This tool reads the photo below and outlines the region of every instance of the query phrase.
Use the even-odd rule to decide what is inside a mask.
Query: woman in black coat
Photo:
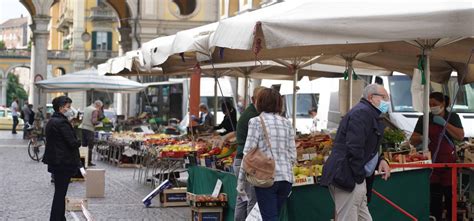
[[[65,215],[65,198],[71,177],[74,176],[82,165],[80,161],[79,148],[81,143],[76,137],[75,132],[71,124],[66,117],[71,110],[70,108],[72,101],[68,96],[61,96],[56,98],[52,101],[54,112],[46,127],[46,138],[47,142],[44,156],[42,161],[48,165],[48,170],[54,177],[55,190],[50,217],[51,221],[55,221],[66,220]]]

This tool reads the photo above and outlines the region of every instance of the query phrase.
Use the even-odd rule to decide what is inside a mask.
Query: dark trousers
[[[16,130],[17,127],[19,123],[18,116],[13,116],[13,122],[12,133],[17,133]]]
[[[432,216],[436,217],[436,221],[442,220],[442,214],[445,208],[447,211],[446,217],[447,219],[445,220],[451,220],[451,205],[452,199],[451,186],[443,186],[439,184],[430,184],[430,212]],[[443,196],[444,198],[444,203],[443,200]]]
[[[94,145],[94,133],[95,132],[84,129],[82,129],[82,138],[81,143],[82,141],[82,146],[87,146],[88,148],[88,162],[89,164],[92,160],[92,152]]]
[[[263,221],[276,221],[278,220],[281,209],[285,202],[291,190],[292,184],[286,181],[276,181],[272,187],[266,188],[255,187],[255,190],[258,204]]]
[[[65,199],[68,187],[71,177],[71,172],[57,171],[51,174],[55,175],[54,176],[54,181],[55,189],[53,201],[51,211],[50,217],[50,221],[64,221],[66,220],[65,215]]]

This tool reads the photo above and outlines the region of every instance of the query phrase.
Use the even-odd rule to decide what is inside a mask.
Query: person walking
[[[449,97],[445,96],[440,92],[432,92],[429,97],[430,114],[429,115],[429,142],[428,147],[431,153],[433,163],[456,163],[456,152],[455,141],[462,141],[464,138],[464,129],[460,118],[457,113],[448,111],[449,103]],[[438,220],[442,220],[443,211],[446,209],[447,212],[446,217],[450,219],[452,212],[451,206],[452,196],[451,192],[452,188],[452,179],[450,169],[446,168],[434,168],[430,178],[430,214],[434,216]],[[423,116],[420,116],[410,139],[410,143],[416,146],[422,144],[423,140]],[[445,127],[445,133],[442,133]]]
[[[23,139],[28,139],[29,135],[28,129],[30,125],[30,118],[32,113],[30,108],[28,102],[25,102],[25,103],[21,111],[22,111],[23,121],[24,121],[23,134]]]
[[[258,116],[259,114],[255,106],[256,100],[260,91],[266,87],[259,86],[261,87],[256,87],[253,91],[253,95],[251,98],[252,103],[243,111],[237,123],[236,135],[237,141],[237,153],[234,161],[233,168],[235,174],[238,178],[242,162],[244,146],[247,139],[248,130],[249,124],[250,119]],[[243,183],[247,198],[245,201],[241,195],[237,195],[236,200],[236,205],[234,215],[234,221],[244,221],[256,203],[257,199],[255,193],[254,187],[244,180]]]
[[[273,185],[267,188],[263,187],[254,187],[260,211],[263,221],[277,221],[281,210],[289,194],[292,186],[293,178],[292,168],[296,160],[295,133],[290,121],[280,115],[282,108],[282,101],[281,96],[277,90],[266,88],[259,91],[256,103],[257,111],[261,113],[258,117],[251,118],[249,122],[248,131],[243,153],[243,157],[242,161],[245,161],[246,154],[250,152],[253,148],[257,148],[267,156],[273,158],[275,162],[275,166],[274,181]],[[244,185],[246,177],[244,169],[240,169],[237,190],[241,196],[248,195],[245,190]],[[265,141],[268,137],[268,143]]]
[[[13,121],[12,132],[12,134],[17,134],[17,133],[16,129],[19,123],[18,116],[19,109],[18,102],[18,98],[14,97],[13,98],[13,102],[12,102],[10,107],[11,109]]]
[[[382,140],[385,127],[380,117],[381,114],[387,112],[390,106],[389,97],[383,86],[376,84],[371,84],[366,87],[363,92],[363,97],[344,117],[340,123],[331,153],[323,168],[321,181],[321,185],[328,187],[335,204],[335,221],[368,221],[372,220],[367,204],[370,199],[370,195],[374,178],[375,171],[378,165],[378,171],[383,173],[382,178],[386,180],[390,177],[390,169],[387,161],[382,158],[378,152]]]
[[[55,183],[54,181],[55,190],[51,209],[50,218],[51,221],[62,221],[66,220],[65,215],[65,198],[70,180],[79,170],[81,166],[79,151],[80,143],[75,134],[73,127],[65,116],[65,114],[70,108],[72,101],[69,97],[65,96],[55,97],[52,102],[54,111],[53,115],[46,125],[46,137],[47,141],[44,156],[42,162],[48,165],[48,170],[54,177]]]
[[[102,101],[98,100],[97,99],[94,103],[87,107],[84,111],[82,122],[79,128],[81,128],[82,134],[82,146],[87,146],[88,148],[88,165],[90,166],[94,166],[96,165],[92,163],[92,152],[94,144],[95,128],[95,126],[99,124],[100,123],[99,118],[100,112],[103,105]]]

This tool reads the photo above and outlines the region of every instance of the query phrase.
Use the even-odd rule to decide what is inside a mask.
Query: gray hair
[[[100,100],[96,100],[95,102],[94,100],[94,104],[97,108],[97,106],[102,107],[103,106],[103,102]]]
[[[371,84],[367,86],[366,86],[363,91],[363,98],[368,99],[369,95],[375,94],[378,93],[378,88],[382,86],[378,84]]]
[[[209,110],[207,105],[205,103],[201,103],[199,106],[199,108],[202,108],[206,110]]]

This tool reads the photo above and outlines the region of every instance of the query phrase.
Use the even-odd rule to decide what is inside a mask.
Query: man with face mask
[[[331,154],[324,165],[322,174],[321,185],[328,187],[335,204],[336,215],[335,220],[353,221],[360,220],[372,220],[367,204],[370,199],[370,195],[374,178],[374,174],[376,169],[383,174],[382,178],[386,180],[390,177],[390,169],[387,161],[383,159],[378,151],[381,143],[384,131],[384,125],[380,118],[380,115],[387,112],[390,106],[389,97],[383,86],[376,84],[371,84],[366,87],[363,92],[363,96],[358,104],[353,107],[344,117],[340,123],[334,143]]]
[[[459,115],[453,112],[451,114],[448,110],[449,102],[448,98],[439,92],[430,93],[429,102],[431,112],[429,116],[429,142],[428,147],[431,153],[433,163],[456,163],[456,153],[454,143],[455,140],[461,141],[464,137],[464,130]],[[441,168],[436,168],[431,175],[430,180],[430,212],[437,220],[441,220],[443,209],[447,210],[447,217],[451,217],[451,172],[449,169]],[[423,116],[420,116],[410,139],[410,143],[415,146],[422,144],[423,126]],[[442,133],[445,126],[446,130],[444,134]],[[445,201],[443,206],[443,196]]]
[[[102,101],[98,100],[96,100],[96,101],[85,109],[81,125],[78,127],[82,129],[82,146],[88,146],[88,165],[90,166],[94,166],[96,165],[91,162],[92,158],[92,152],[94,144],[95,130],[95,126],[99,124],[100,123],[99,118],[100,112],[103,105]]]

